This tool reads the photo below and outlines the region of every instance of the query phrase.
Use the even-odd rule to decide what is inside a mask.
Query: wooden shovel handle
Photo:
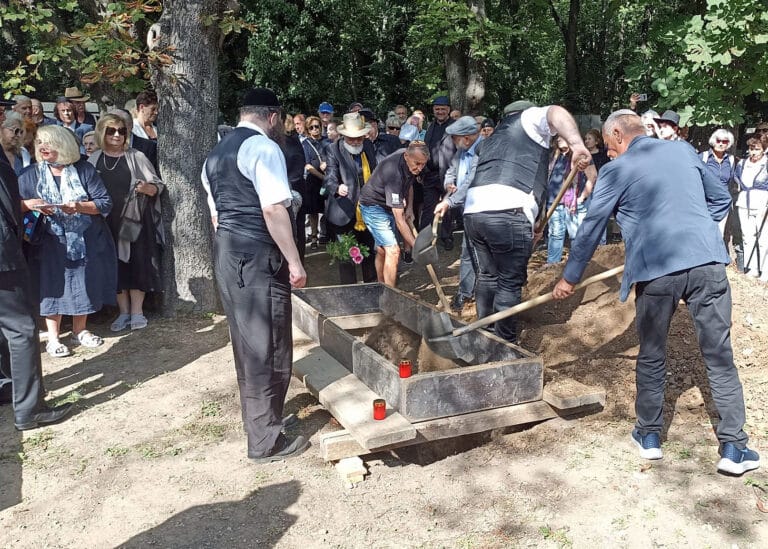
[[[504,319],[553,300],[554,298],[551,292],[549,292],[504,310],[485,317],[465,326],[452,331],[451,335],[456,336],[484,327],[497,321]],[[581,289],[594,283],[614,276],[624,271],[624,264],[607,271],[597,274],[582,281],[574,286],[574,291]]]
[[[547,211],[545,217],[539,220],[536,227],[535,232],[541,232],[546,225],[565,194],[570,186],[575,176],[578,172],[577,168],[572,168],[566,179],[562,185],[553,203]]]

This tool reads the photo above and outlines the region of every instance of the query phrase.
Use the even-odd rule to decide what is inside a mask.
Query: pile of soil
[[[398,364],[401,359],[407,359],[411,360],[414,373],[421,373],[446,370],[459,367],[455,362],[435,354],[428,346],[422,336],[410,330],[400,323],[390,318],[386,318],[377,326],[372,328],[365,339],[365,344],[373,349],[382,356],[394,364]]]

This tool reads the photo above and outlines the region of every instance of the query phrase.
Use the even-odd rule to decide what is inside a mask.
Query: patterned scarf
[[[89,198],[81,182],[76,168],[72,165],[64,165],[59,184],[57,183],[52,173],[48,162],[43,161],[38,166],[38,172],[37,193],[47,204],[60,205],[74,201],[75,202],[87,201]],[[63,213],[59,208],[55,208],[54,213],[48,217],[52,232],[58,237],[60,242],[66,245],[66,255],[69,260],[76,261],[84,258],[86,252],[83,234],[91,223],[91,216],[77,213],[71,215]]]

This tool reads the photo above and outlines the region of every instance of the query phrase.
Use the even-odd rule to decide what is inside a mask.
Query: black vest
[[[251,181],[242,175],[237,165],[238,152],[244,141],[253,136],[260,135],[257,131],[244,127],[239,127],[231,131],[216,145],[207,158],[206,173],[218,214],[219,229],[224,229],[233,233],[271,244],[275,244],[265,223],[259,197]]]
[[[547,178],[549,150],[537,143],[528,136],[522,126],[520,113],[505,117],[492,134],[478,146],[478,162],[474,179],[470,184],[470,188],[493,184],[500,184],[510,186],[527,193],[533,191],[537,202],[541,202],[547,189]]]

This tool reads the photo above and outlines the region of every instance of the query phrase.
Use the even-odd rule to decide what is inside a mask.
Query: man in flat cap
[[[217,221],[214,264],[220,293],[229,324],[245,429],[248,441],[248,457],[259,463],[281,460],[299,455],[310,445],[303,436],[289,437],[283,433],[283,408],[292,369],[291,287],[302,288],[307,280],[294,239],[294,221],[285,159],[278,144],[283,136],[282,108],[274,92],[265,88],[254,88],[245,93],[238,126],[226,135],[209,154],[203,169],[203,182],[210,190],[212,213]]]
[[[446,195],[442,202],[435,208],[435,215],[443,215],[452,209],[458,215],[462,215],[464,202],[469,184],[474,177],[478,158],[476,153],[479,145],[483,141],[480,126],[472,116],[463,116],[446,128],[446,134],[450,136],[456,148],[456,153],[445,175],[444,186]],[[459,277],[459,290],[451,302],[451,308],[457,311],[461,310],[466,300],[474,297],[476,278],[477,263],[475,253],[465,233],[462,244]]]
[[[424,139],[430,151],[430,155],[427,167],[422,175],[423,195],[423,202],[419,219],[419,229],[423,228],[432,224],[435,208],[440,201],[444,193],[443,184],[446,172],[455,153],[455,147],[450,137],[446,134],[446,130],[454,121],[450,116],[451,107],[448,96],[438,96],[433,101],[432,107],[434,118],[428,127]],[[444,217],[440,228],[439,237],[445,249],[449,250],[453,248],[452,225],[452,219],[449,210]]]
[[[522,288],[527,280],[527,266],[532,250],[533,227],[546,192],[550,140],[553,135],[559,135],[567,141],[572,151],[571,167],[583,170],[590,164],[591,156],[584,144],[574,118],[563,108],[558,106],[536,107],[528,101],[517,101],[504,108],[505,115],[492,135],[483,141],[474,177],[469,184],[464,207],[464,228],[478,257],[478,274],[476,296],[478,317],[482,318],[520,303]],[[516,342],[519,336],[515,316],[495,323],[495,334],[509,341]]]

